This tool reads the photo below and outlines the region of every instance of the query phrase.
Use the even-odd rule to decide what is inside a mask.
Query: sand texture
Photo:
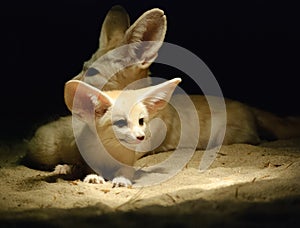
[[[97,227],[122,226],[126,224],[129,227],[163,227],[176,225],[180,227],[191,226],[195,227],[218,226],[226,225],[232,227],[241,226],[248,227],[257,226],[280,227],[299,225],[300,213],[300,139],[266,142],[257,146],[242,144],[223,146],[210,168],[204,172],[199,172],[198,166],[204,151],[196,151],[191,161],[175,176],[167,181],[157,185],[140,188],[112,188],[111,181],[104,184],[90,184],[84,183],[80,180],[68,180],[61,176],[56,176],[49,172],[31,169],[21,164],[21,160],[26,152],[23,143],[1,143],[0,179],[1,183],[0,212],[0,226],[20,226],[26,224],[30,226]],[[145,157],[138,161],[138,165],[147,166],[166,159],[172,152],[166,152]]]

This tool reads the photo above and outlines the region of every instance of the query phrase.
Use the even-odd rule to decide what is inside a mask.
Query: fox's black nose
[[[145,136],[137,136],[136,138],[141,141],[144,140]]]

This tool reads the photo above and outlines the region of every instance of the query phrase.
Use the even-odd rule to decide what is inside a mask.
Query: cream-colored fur
[[[196,109],[196,116],[191,118],[191,109],[187,108],[186,98],[182,95],[174,95],[171,102],[177,105],[176,109],[168,103],[176,86],[182,80],[174,79],[158,85],[136,90],[112,91],[102,91],[81,81],[73,80],[66,83],[65,92],[65,100],[66,104],[73,114],[74,118],[79,120],[82,125],[79,131],[75,130],[80,143],[86,144],[84,148],[88,148],[91,152],[91,162],[101,159],[96,156],[96,142],[99,138],[107,152],[115,159],[123,164],[132,166],[137,159],[148,152],[159,152],[177,149],[180,138],[184,138],[184,147],[190,147],[195,140],[194,128],[200,125],[200,134],[196,141],[196,149],[205,149],[211,136],[215,143],[210,146],[218,146],[218,143],[228,144],[239,143],[245,143],[256,144],[260,142],[260,129],[269,130],[268,134],[283,138],[300,136],[300,125],[297,119],[284,120],[269,113],[257,110],[232,100],[225,100],[227,109],[214,113],[218,129],[212,133],[211,118],[211,111],[207,102],[207,97],[195,95],[190,97]],[[31,141],[31,148],[37,145],[40,147],[40,142],[48,143],[44,145],[45,151],[40,150],[33,155],[40,163],[49,165],[53,164],[64,163],[83,166],[87,168],[76,147],[73,132],[69,129],[77,129],[71,121],[71,117],[67,117],[39,129],[47,132],[43,134],[37,133],[36,137]],[[125,169],[121,166],[114,169],[115,164],[112,164],[114,183],[118,186],[126,186],[131,184],[130,180],[133,174],[132,170]],[[151,131],[149,124],[151,120],[159,118],[163,121],[167,130],[165,137],[160,141],[162,125],[152,126]],[[226,127],[224,141],[219,141],[219,131]],[[183,133],[187,135],[182,135],[182,124],[186,124],[185,129],[191,129]],[[228,114],[225,123],[221,121],[224,114]],[[103,162],[110,167],[110,161],[105,158]],[[47,139],[40,139],[39,135],[47,136]],[[215,98],[211,101],[219,102],[219,98]],[[180,118],[177,111],[182,112]],[[53,144],[53,139],[58,140]]]
[[[135,84],[130,88],[141,88],[150,85],[151,81],[149,77],[149,67],[155,59],[164,39],[166,31],[166,17],[163,11],[155,8],[146,12],[140,17],[130,26],[129,16],[125,10],[119,6],[114,6],[108,13],[102,25],[99,41],[99,48],[88,61],[84,63],[83,70],[73,79],[80,80],[104,91],[111,90],[121,90],[137,80],[146,79],[139,84]],[[71,116],[64,117],[40,127],[35,133],[34,137],[28,142],[28,152],[26,159],[31,166],[43,169],[53,169],[56,165],[55,172],[59,174],[72,172],[79,167],[80,174],[84,175],[92,172],[88,167],[84,166],[84,171],[82,168],[83,160],[77,148],[72,129],[72,121]],[[62,163],[72,164],[72,168],[62,165],[57,165]],[[90,178],[86,178],[85,182],[93,182],[94,176]],[[142,41],[146,45],[138,46]],[[101,179],[94,182],[102,181]]]
[[[118,186],[126,186],[131,184],[130,180],[133,174],[133,170],[129,169],[122,165],[114,164],[106,155],[102,155],[97,152],[98,147],[96,142],[99,138],[104,147],[102,148],[116,160],[125,165],[133,166],[141,150],[145,152],[151,151],[155,137],[156,132],[150,132],[149,121],[155,117],[161,118],[160,113],[168,103],[176,86],[182,79],[174,79],[158,85],[136,90],[112,91],[108,91],[104,92],[83,82],[76,80],[72,80],[66,83],[65,90],[65,103],[72,112],[75,119],[73,122],[73,128],[77,137],[78,146],[87,151],[80,151],[86,153],[90,153],[87,159],[88,163],[93,163],[98,167],[105,166],[103,167],[111,166],[110,172],[113,172],[112,176]],[[176,140],[171,144],[176,146]],[[176,131],[174,135],[178,135]]]
[[[155,45],[145,52],[141,61],[116,73],[120,63],[115,57],[114,52],[106,58],[100,59],[104,55],[123,45],[143,40],[152,40],[163,41],[166,29],[166,19],[161,10],[155,9],[145,12],[130,28],[128,17],[124,9],[115,6],[108,14],[102,26],[99,49],[85,65],[83,71],[72,80],[66,83],[65,92],[65,100],[67,105],[82,125],[77,136],[91,148],[95,147],[95,136],[100,138],[105,148],[113,158],[124,164],[132,166],[136,160],[146,153],[136,153],[135,150],[141,150],[147,152],[158,152],[176,149],[180,137],[184,137],[187,144],[195,138],[194,134],[181,135],[181,123],[178,114],[171,105],[166,103],[170,98],[176,85],[180,82],[178,78],[156,86],[138,89],[148,84],[137,85],[134,90],[120,91],[131,83],[141,78],[148,78],[150,64],[155,59],[159,46]],[[72,117],[68,116],[43,126],[38,129],[28,145],[29,150],[27,158],[35,167],[49,169],[56,167],[55,172],[60,173],[72,172],[79,166],[81,175],[85,175],[93,172],[85,162],[80,153],[74,137]],[[262,135],[277,138],[286,138],[300,136],[300,121],[295,118],[280,118],[270,113],[249,107],[239,102],[226,99],[226,109],[215,114],[217,118],[227,114],[226,124],[220,121],[219,129],[226,128],[223,144],[242,143],[258,144]],[[191,119],[181,95],[174,95],[172,100],[183,112],[186,119],[187,128],[192,129],[199,123],[201,128],[197,146],[198,150],[206,148],[211,132],[211,114],[206,97],[194,95],[190,97],[196,107],[198,119]],[[112,177],[115,186],[129,186],[132,175],[131,170],[116,169]],[[155,118],[162,119],[166,126],[167,132],[161,143],[160,128],[154,126],[150,132],[148,123]],[[100,176],[91,175],[84,178],[86,182],[101,183],[105,180]],[[135,59],[134,50],[126,49],[124,56],[119,56],[122,61],[128,57]],[[217,146],[219,142],[218,130],[212,133]],[[117,73],[102,87],[110,75]],[[96,132],[90,130],[95,122]],[[68,164],[72,166],[57,165],[59,164]],[[153,147],[153,142],[159,145]]]

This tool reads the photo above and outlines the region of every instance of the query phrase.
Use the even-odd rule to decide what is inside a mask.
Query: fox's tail
[[[261,138],[272,139],[284,139],[295,138],[300,137],[300,117],[280,117],[269,112],[254,108],[252,108],[252,110],[256,118],[258,127],[258,130]]]

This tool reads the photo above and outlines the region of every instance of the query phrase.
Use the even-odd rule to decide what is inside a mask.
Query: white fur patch
[[[104,184],[105,182],[104,178],[96,174],[90,174],[86,176],[83,181],[85,183],[100,184]]]
[[[128,179],[122,176],[118,176],[120,177],[116,177],[112,180],[113,188],[116,187],[128,187],[132,186],[132,182]]]
[[[56,165],[55,169],[54,169],[53,173],[58,175],[65,174],[63,175],[71,174],[72,170],[72,166],[70,165],[65,164],[63,165]]]
[[[91,94],[88,94],[88,95],[90,98],[92,102],[95,106],[98,106],[100,103],[98,99],[95,95]]]

